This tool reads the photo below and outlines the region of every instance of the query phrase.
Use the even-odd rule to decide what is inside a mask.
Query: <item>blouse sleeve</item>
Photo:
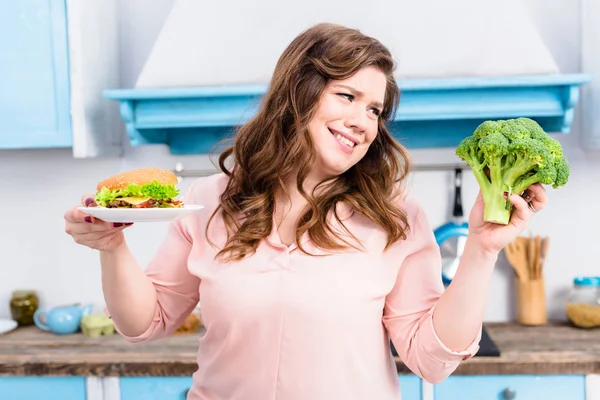
[[[481,329],[468,347],[460,351],[453,351],[442,343],[435,331],[432,317],[436,304],[444,289],[441,277],[441,255],[432,230],[422,210],[418,206],[408,239],[411,250],[400,267],[394,287],[386,298],[384,309],[383,321],[386,328],[402,362],[414,373],[430,383],[439,383],[451,374],[459,365],[461,361],[470,358],[478,351],[481,334]]]

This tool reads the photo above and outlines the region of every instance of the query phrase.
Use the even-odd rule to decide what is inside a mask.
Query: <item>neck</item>
[[[285,193],[281,189],[275,196],[275,216],[278,226],[287,216],[292,215],[295,221],[307,204],[307,200],[303,197],[297,187],[297,175],[296,173],[284,180],[284,187]],[[311,174],[308,175],[304,181],[302,186],[304,191],[310,196],[319,182],[323,181],[323,178],[319,178]],[[322,187],[317,190],[317,192],[326,189]]]
[[[284,181],[285,190],[289,196],[292,203],[296,201],[302,201],[304,200],[297,187],[297,173],[295,173],[290,176]],[[302,184],[303,189],[308,195],[312,195],[315,188],[318,184],[327,178],[320,176],[316,176],[316,174],[310,173],[306,178]],[[322,189],[320,188],[317,192]]]

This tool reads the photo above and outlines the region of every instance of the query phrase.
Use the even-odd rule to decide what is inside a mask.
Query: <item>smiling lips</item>
[[[343,149],[347,152],[351,152],[351,150],[359,143],[356,140],[343,134],[340,132],[335,130],[329,129],[329,130],[332,134],[339,142],[343,147]]]

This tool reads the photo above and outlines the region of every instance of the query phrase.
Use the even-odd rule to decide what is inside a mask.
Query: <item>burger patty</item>
[[[145,208],[169,207],[173,207],[173,204],[171,204],[171,200],[161,200],[149,199],[147,202],[143,203]],[[117,198],[106,205],[107,208],[135,208],[132,204]]]

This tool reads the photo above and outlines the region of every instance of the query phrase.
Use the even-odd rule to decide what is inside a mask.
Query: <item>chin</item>
[[[356,163],[349,160],[337,160],[332,157],[327,157],[325,158],[321,158],[319,165],[321,171],[323,176],[329,177],[333,177],[341,175],[350,169]]]

